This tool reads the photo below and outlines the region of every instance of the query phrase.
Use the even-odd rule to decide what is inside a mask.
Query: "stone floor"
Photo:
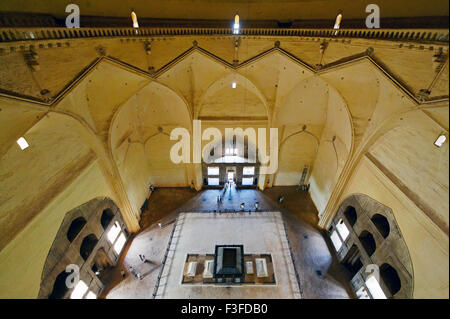
[[[126,254],[112,271],[116,275],[107,286],[102,297],[111,298],[150,298],[154,288],[156,280],[172,229],[172,223],[180,212],[189,211],[209,211],[240,210],[240,203],[245,202],[245,210],[254,209],[254,203],[258,201],[260,210],[277,210],[281,211],[287,227],[287,231],[292,247],[300,277],[303,298],[346,298],[353,297],[350,291],[347,274],[344,268],[336,262],[336,257],[327,236],[317,227],[317,212],[307,192],[297,190],[293,187],[274,187],[263,192],[250,189],[234,190],[230,191],[224,195],[221,203],[217,203],[217,195],[222,194],[220,190],[205,190],[197,192],[184,188],[160,188],[155,191],[150,198],[148,208],[142,215],[141,221],[142,229],[127,245],[127,250]],[[125,269],[127,273],[125,279],[120,276],[120,269]],[[142,262],[139,258],[139,254],[145,255],[147,262]],[[285,198],[281,204],[275,200],[281,195]],[[141,281],[131,274],[137,272],[141,274]],[[156,222],[162,223],[162,227],[157,226]]]
[[[300,298],[300,290],[296,279],[293,265],[280,212],[247,212],[225,213],[204,213],[181,213],[177,221],[174,239],[171,244],[168,257],[156,297],[160,298],[181,299],[202,299],[206,298],[221,299],[227,298],[238,299],[287,299]],[[181,284],[186,257],[190,253],[197,254],[214,253],[215,245],[222,244],[244,244],[244,252],[252,254],[264,253],[271,254],[273,259],[276,281],[276,285],[242,285],[225,287],[218,285],[202,285],[194,286]]]

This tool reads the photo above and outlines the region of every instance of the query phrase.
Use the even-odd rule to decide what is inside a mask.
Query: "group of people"
[[[133,267],[133,266],[130,265],[129,268],[129,273],[133,275],[135,275],[133,276],[139,280],[142,280],[143,278],[140,272],[136,272]],[[145,255],[138,254],[141,261],[145,263],[146,262],[150,262],[150,261],[146,259]],[[124,279],[126,275],[126,274],[124,269],[122,269],[121,271],[121,275]]]

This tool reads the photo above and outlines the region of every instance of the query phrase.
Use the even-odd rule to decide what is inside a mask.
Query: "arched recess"
[[[317,153],[318,147],[318,138],[310,133],[303,131],[290,135],[290,136],[281,143],[280,147],[278,168],[273,181],[273,185],[278,186],[299,185],[304,168],[307,173],[304,183],[307,184],[307,180]]]
[[[356,210],[353,206],[349,205],[350,206],[347,206],[344,212],[344,215],[351,226],[354,226],[356,222],[358,217],[356,211]]]
[[[70,273],[69,273],[64,270],[57,276],[55,281],[53,285],[53,289],[48,299],[63,299],[66,295],[69,290],[69,289],[66,284],[66,280]]]
[[[261,164],[259,160],[259,151],[257,147],[256,140],[253,136],[245,135],[245,129],[241,132],[236,132],[235,136],[228,142],[226,136],[222,135],[221,140],[207,141],[203,140],[202,151],[204,148],[206,158],[202,158],[202,177],[204,186],[222,187],[228,181],[227,172],[233,172],[235,182],[238,187],[256,187],[261,179],[260,168]],[[209,185],[208,180],[210,178],[218,179],[218,185]],[[218,169],[218,174],[208,175],[208,168]]]
[[[105,208],[107,209],[103,210],[100,220],[100,222],[103,228],[104,229],[106,230],[114,217],[114,213],[113,212],[110,208]]]
[[[319,216],[323,213],[334,190],[341,178],[341,174],[351,158],[353,150],[354,139],[352,119],[348,109],[347,104],[341,95],[332,87],[328,85],[328,92],[326,122],[321,134],[319,148],[313,166],[310,178],[310,191],[311,197],[319,212]]]
[[[138,213],[148,194],[148,189],[151,184],[158,186],[188,186],[186,179],[186,169],[185,164],[174,164],[170,159],[170,149],[178,141],[171,141],[169,137],[172,129],[177,128],[186,128],[189,132],[191,128],[190,115],[186,102],[176,93],[164,85],[154,81],[144,87],[124,103],[114,116],[110,126],[109,141],[112,156],[117,166],[133,209]]]
[[[402,286],[401,281],[401,280],[396,269],[386,262],[385,264],[381,265],[380,270],[380,276],[384,283],[387,287],[391,295],[393,296],[399,292]]]
[[[86,219],[83,217],[77,217],[79,218],[74,219],[70,225],[69,229],[67,232],[67,237],[70,242],[72,242],[80,232],[85,225],[86,223]]]
[[[81,243],[80,250],[80,254],[82,258],[86,261],[88,259],[98,242],[98,240],[95,234],[90,234],[83,238],[83,239]]]
[[[373,223],[383,238],[387,238],[390,232],[390,227],[388,219],[384,216],[380,214],[374,214],[371,218],[372,223]]]
[[[375,240],[373,236],[369,231],[365,230],[361,232],[361,233],[358,237],[364,249],[369,256],[370,258],[376,250],[376,244]]]
[[[238,118],[265,120],[269,119],[269,109],[266,99],[257,86],[244,76],[237,72],[233,72],[218,80],[208,87],[204,94],[200,99],[199,106],[194,112],[194,118],[203,119],[220,119],[227,118],[240,119]],[[237,86],[233,89],[233,83]]]
[[[273,178],[274,185],[299,185],[303,171],[306,171],[306,178],[302,183],[307,184],[319,147],[319,141],[326,123],[328,103],[328,85],[318,77],[309,77],[297,83],[287,94],[283,95],[277,96],[277,104],[275,107],[273,123],[279,130],[279,137],[280,141],[279,152],[279,167],[277,172]]]

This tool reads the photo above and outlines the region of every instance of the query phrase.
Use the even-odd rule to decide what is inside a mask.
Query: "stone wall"
[[[341,248],[337,251],[338,259],[341,263],[349,263],[349,258],[354,260],[359,258],[362,263],[361,267],[351,279],[351,284],[355,291],[361,288],[370,274],[368,265],[375,264],[383,271],[389,265],[394,268],[397,273],[401,283],[401,287],[399,291],[392,294],[389,288],[389,283],[384,282],[382,277],[379,284],[388,298],[412,298],[413,294],[413,268],[409,252],[391,209],[366,195],[360,194],[353,194],[346,198],[341,204],[328,230],[330,234],[336,229],[336,225],[342,220],[350,232],[349,236],[343,242]],[[375,251],[372,253],[365,248],[363,236],[371,233],[375,242]],[[387,227],[376,226],[377,219],[382,219],[385,217],[388,224]],[[352,218],[350,213],[354,208],[353,215],[356,219]],[[356,245],[357,250],[351,248]]]
[[[41,282],[41,287],[39,293],[38,298],[49,298],[54,289],[54,285],[59,275],[65,272],[67,265],[74,264],[78,266],[80,270],[80,279],[86,283],[91,291],[98,295],[105,286],[92,270],[98,250],[101,251],[100,255],[105,263],[116,264],[120,256],[113,250],[113,243],[108,242],[106,234],[117,221],[126,237],[128,238],[129,234],[118,208],[112,200],[108,198],[96,198],[74,209],[67,213],[61,225],[50,250],[42,273]],[[81,247],[85,238],[94,235],[98,240],[91,252],[85,261],[81,254]],[[69,239],[68,233],[73,221],[77,220],[84,219],[85,223],[74,237],[72,234],[72,242]],[[104,218],[102,226],[102,216],[106,210],[111,213],[110,222],[106,224]],[[73,289],[68,289],[64,294],[63,298],[69,298]],[[102,253],[105,252],[106,256]]]

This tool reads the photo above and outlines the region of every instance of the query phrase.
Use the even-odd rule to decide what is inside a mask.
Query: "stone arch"
[[[100,220],[100,222],[103,228],[104,229],[106,230],[114,217],[114,214],[110,208],[105,208],[107,209],[103,210]]]
[[[90,234],[83,238],[83,239],[81,243],[80,250],[80,254],[82,258],[86,261],[90,256],[98,242],[98,240],[95,234]]]
[[[63,299],[69,290],[69,289],[66,284],[66,280],[69,275],[69,273],[64,270],[57,276],[55,281],[53,285],[53,289],[49,297],[47,298],[52,299]]]
[[[396,269],[389,264],[388,263],[384,263],[380,268],[380,276],[384,283],[387,287],[388,288],[391,295],[391,296],[395,296],[400,290],[402,286],[401,280]]]
[[[376,250],[376,244],[375,240],[373,236],[369,231],[365,230],[364,229],[358,237],[364,249],[369,256],[370,258]]]
[[[214,96],[221,96],[219,92],[228,92],[230,96],[235,96],[236,92],[240,92],[241,90],[245,97],[251,98],[255,105],[254,112],[257,111],[257,116],[267,120],[270,114],[267,100],[259,88],[251,81],[246,77],[237,71],[228,74],[216,81],[207,88],[200,99],[199,106],[194,115],[194,118],[201,118],[202,111],[207,108],[206,104],[208,100],[213,99]],[[231,111],[231,116],[237,116],[242,113]],[[260,103],[264,110],[260,109],[255,103]],[[236,82],[236,89],[232,88],[232,82]],[[207,113],[203,116],[211,116],[212,114]],[[230,114],[230,110],[228,110],[227,114]]]
[[[383,215],[377,213],[372,216],[371,219],[372,222],[383,237],[383,238],[387,238],[390,232],[390,227],[388,219]]]
[[[152,176],[157,175],[165,176],[161,171],[164,168],[152,166],[155,160],[149,156],[148,145],[157,142],[163,143],[163,149],[170,148],[177,141],[171,141],[169,137],[171,130],[178,127],[182,127],[190,131],[192,126],[191,115],[186,101],[170,88],[156,81],[150,83],[142,88],[120,106],[114,115],[109,130],[109,137],[108,144],[111,155],[120,175],[133,210],[138,214],[140,209],[148,194],[148,189],[151,183],[164,185],[164,181],[152,182]],[[183,164],[181,172],[184,178],[186,174],[186,169]],[[161,135],[167,136],[167,139],[161,140]],[[163,155],[169,156],[169,153]]]
[[[73,241],[80,232],[86,223],[86,219],[85,218],[80,216],[80,217],[74,219],[70,225],[69,229],[67,232],[67,239],[71,242]]]

